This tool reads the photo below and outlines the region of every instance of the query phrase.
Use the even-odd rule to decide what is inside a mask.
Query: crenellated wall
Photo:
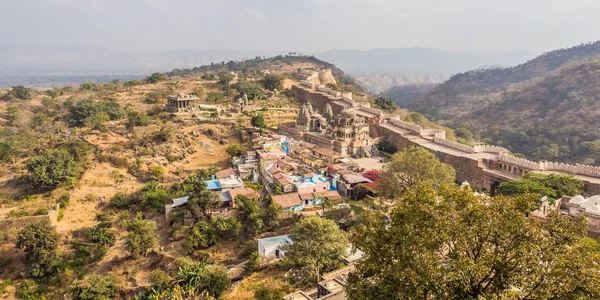
[[[455,168],[458,180],[467,181],[476,187],[489,189],[490,181],[486,184],[484,178],[484,169],[495,170],[502,170],[515,175],[521,176],[530,171],[543,171],[558,172],[591,177],[595,179],[583,178],[586,183],[586,191],[590,194],[600,194],[600,167],[584,165],[574,165],[551,162],[536,162],[512,156],[506,148],[490,145],[481,145],[471,146],[447,140],[444,130],[432,128],[427,129],[415,124],[401,120],[398,115],[388,114],[374,108],[358,106],[355,108],[379,116],[380,120],[370,126],[370,136],[386,139],[400,149],[415,145],[422,146],[435,153],[440,160],[450,164]],[[353,101],[345,95],[322,86],[317,87],[318,91],[307,89],[305,85],[301,86],[293,85],[291,93],[302,102],[309,102],[320,111],[329,102],[334,114],[338,114],[347,107],[352,106]],[[439,147],[427,147],[431,142],[445,147],[463,152],[465,155],[453,155],[450,150],[446,151]],[[495,158],[486,158],[484,163],[479,153],[485,153],[496,154]],[[393,131],[394,127],[411,132],[410,136],[404,136],[398,131]]]

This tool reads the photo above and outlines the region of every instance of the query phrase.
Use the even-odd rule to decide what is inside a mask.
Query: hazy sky
[[[320,51],[336,48],[362,49],[421,46],[468,52],[482,52],[506,50],[530,50],[540,52],[600,39],[600,0],[209,0],[0,0],[0,42],[101,47],[113,49],[149,52],[170,49],[229,49],[295,51],[301,52]]]

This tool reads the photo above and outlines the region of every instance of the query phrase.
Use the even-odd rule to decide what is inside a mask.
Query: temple
[[[174,112],[192,112],[198,109],[198,102],[199,98],[194,95],[188,94],[179,93],[179,94],[166,97],[168,101],[167,106],[169,111]]]
[[[342,155],[350,155],[358,157],[371,156],[375,140],[369,136],[369,124],[364,117],[357,115],[356,111],[352,108],[347,108],[343,110],[338,114],[334,115],[331,107],[328,102],[321,110],[321,114],[316,112],[310,103],[304,103],[300,108],[297,120],[295,124],[280,124],[280,131],[286,134],[334,151]]]

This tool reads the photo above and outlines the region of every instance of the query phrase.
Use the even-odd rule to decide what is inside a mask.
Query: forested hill
[[[422,112],[446,125],[456,128],[467,128],[487,142],[506,147],[515,152],[524,154],[529,158],[571,162],[600,164],[600,69],[600,41],[567,49],[552,51],[523,64],[511,68],[501,69],[476,70],[456,75],[427,93],[415,102],[403,104],[407,108]]]

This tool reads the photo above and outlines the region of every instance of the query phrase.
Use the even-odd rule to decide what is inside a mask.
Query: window
[[[313,189],[313,193],[316,193],[316,189]]]

